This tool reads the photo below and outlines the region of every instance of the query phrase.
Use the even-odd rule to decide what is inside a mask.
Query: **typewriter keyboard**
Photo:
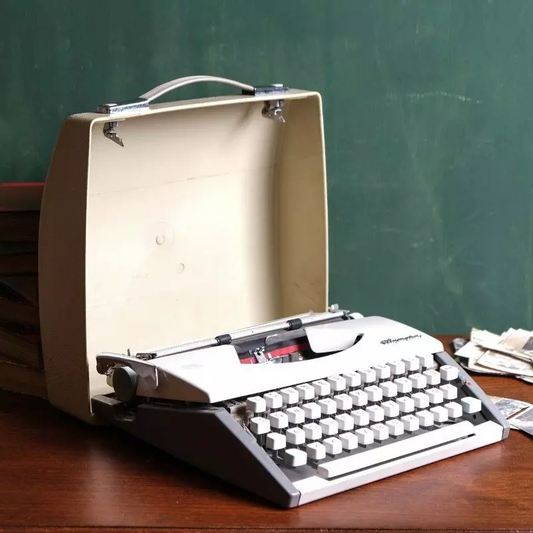
[[[347,472],[366,467],[465,436],[471,427],[472,415],[481,411],[481,401],[462,392],[458,369],[450,365],[439,365],[431,354],[410,357],[363,369],[257,395],[247,398],[245,424],[260,446],[279,464],[291,468],[307,466],[314,468],[319,476],[329,479]]]

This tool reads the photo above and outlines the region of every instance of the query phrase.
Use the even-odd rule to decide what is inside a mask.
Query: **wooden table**
[[[533,529],[533,439],[514,430],[506,441],[390,478],[292,510],[280,510],[259,499],[200,472],[112,428],[90,427],[55,409],[44,401],[2,391],[0,395],[0,528],[19,532],[21,527],[38,531],[60,530],[67,531],[107,528],[114,531],[132,528],[165,530],[178,528],[182,531],[216,530],[253,532],[257,531],[362,530],[503,530]],[[533,386],[511,378],[484,377],[476,380],[490,394],[506,396],[533,402]],[[447,344],[451,337],[442,337]]]

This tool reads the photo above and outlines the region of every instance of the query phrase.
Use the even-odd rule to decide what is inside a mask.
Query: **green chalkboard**
[[[61,122],[70,113],[93,110],[100,103],[131,98],[169,79],[192,74],[221,75],[251,83],[282,82],[290,86],[321,91],[324,97],[329,191],[331,301],[366,314],[380,314],[404,321],[429,332],[461,332],[475,326],[497,331],[510,326],[533,328],[533,2],[527,0],[150,0],[2,0],[0,10],[0,181],[43,181]],[[193,93],[202,96],[220,92],[220,87],[203,86]]]

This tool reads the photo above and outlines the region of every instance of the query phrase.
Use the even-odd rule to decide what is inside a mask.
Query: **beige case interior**
[[[232,96],[159,104],[120,119],[118,132],[124,143],[124,148],[104,136],[103,129],[110,116],[94,113],[75,115],[65,120],[57,142],[43,196],[40,232],[39,272],[42,342],[49,399],[56,407],[91,422],[90,397],[111,391],[102,375],[96,372],[95,355],[101,351],[134,352],[211,336],[295,314],[327,309],[328,262],[326,176],[321,97],[315,92],[292,90],[283,95],[285,124],[261,116],[264,102],[273,96]]]

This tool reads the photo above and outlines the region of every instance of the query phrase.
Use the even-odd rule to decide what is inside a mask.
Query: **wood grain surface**
[[[302,531],[339,529],[348,530],[525,530],[533,527],[533,439],[515,430],[503,442],[393,477],[292,510],[281,510],[241,490],[200,472],[113,428],[89,426],[54,408],[44,400],[0,391],[0,529],[18,531],[85,530],[106,528],[110,531],[129,529],[146,529],[193,531],[220,529],[227,531]],[[533,401],[533,386],[510,378],[484,377],[477,380],[487,393]],[[183,431],[186,439],[186,428],[169,428],[169,431]],[[203,453],[210,453],[207,443]]]

